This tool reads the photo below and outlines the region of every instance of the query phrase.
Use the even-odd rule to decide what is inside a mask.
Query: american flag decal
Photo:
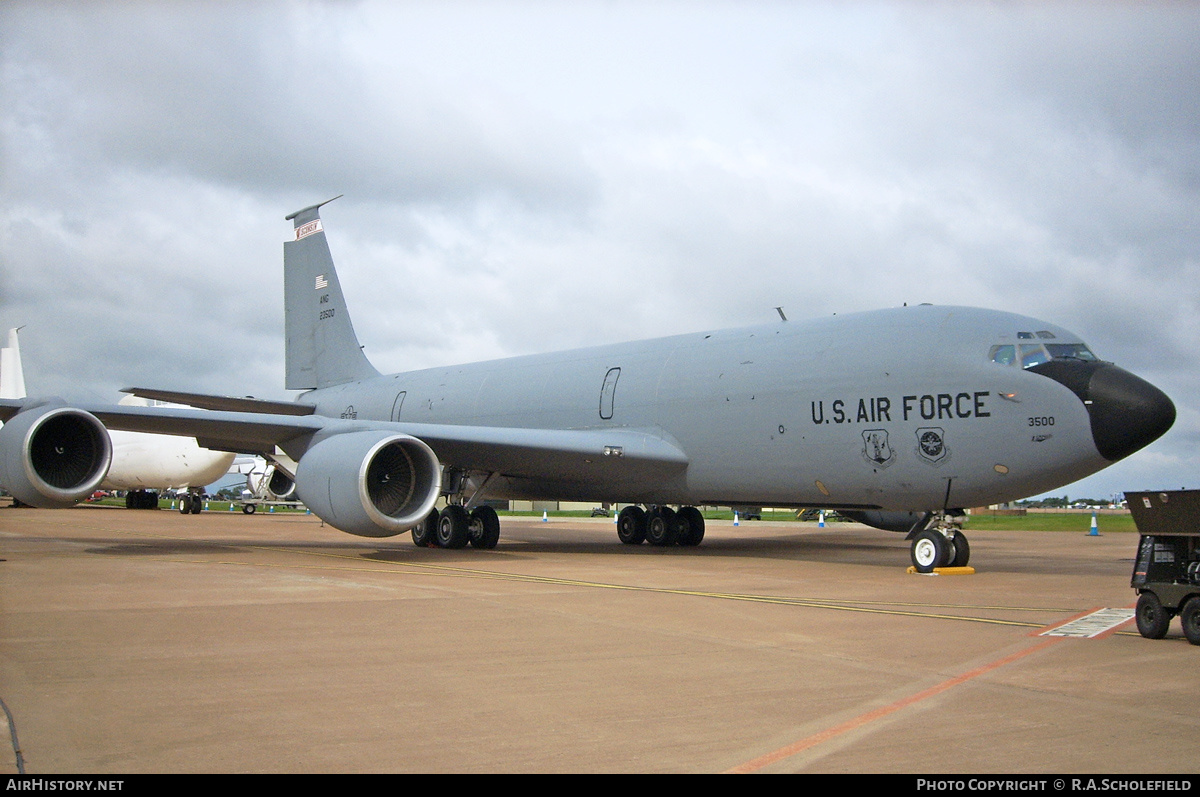
[[[307,236],[323,230],[320,218],[295,228],[295,240],[299,240]]]
[[[320,290],[324,289],[328,287],[328,281],[326,280],[325,275],[317,275],[315,282],[315,289]]]

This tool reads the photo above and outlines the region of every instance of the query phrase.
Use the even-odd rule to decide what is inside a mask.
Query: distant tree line
[[[1105,507],[1123,501],[1123,496],[1116,496],[1108,498],[1078,498],[1072,499],[1066,495],[1059,497],[1048,497],[1036,500],[1029,499],[1016,502],[1017,506],[1025,508],[1074,508]]]

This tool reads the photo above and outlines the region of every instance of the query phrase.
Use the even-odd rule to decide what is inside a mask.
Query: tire
[[[646,540],[652,545],[661,547],[675,545],[679,535],[679,523],[675,512],[668,507],[654,507],[646,516]]]
[[[243,504],[242,510],[244,514],[251,515],[256,512],[256,505],[251,503]]]
[[[198,495],[192,497],[192,500],[190,510],[191,514],[199,514],[203,511],[204,502],[203,498]]]
[[[705,525],[703,515],[696,507],[688,506],[680,509],[677,515],[679,526],[678,545],[692,547],[697,546],[702,542],[705,532]]]
[[[953,547],[953,553],[948,566],[955,567],[967,567],[970,557],[970,547],[965,535],[957,531],[952,534],[951,543]]]
[[[617,526],[618,536],[623,544],[638,545],[645,541],[646,535],[646,513],[639,506],[628,506],[620,511],[617,520]]]
[[[1136,623],[1139,633],[1144,637],[1150,639],[1162,639],[1166,634],[1169,626],[1171,615],[1162,605],[1156,594],[1147,591],[1140,594],[1136,606],[1135,613]]]
[[[181,514],[189,514],[191,507],[191,496],[186,494],[179,497],[178,510]]]
[[[450,549],[460,549],[468,544],[470,532],[469,528],[470,520],[466,510],[460,505],[451,505],[443,509],[439,517],[436,539],[439,547]]]
[[[488,506],[480,506],[471,512],[469,526],[469,539],[471,546],[480,549],[493,549],[497,546],[500,536],[500,522],[497,514],[494,509]]]
[[[1185,602],[1180,612],[1180,617],[1185,637],[1193,645],[1200,645],[1200,596],[1193,595]]]
[[[440,516],[437,509],[433,509],[419,525],[413,527],[411,530],[412,539],[414,544],[419,547],[437,547],[436,538]]]
[[[950,554],[949,542],[941,532],[933,529],[927,529],[917,534],[912,541],[910,552],[912,563],[918,573],[930,573],[937,568],[944,566]]]

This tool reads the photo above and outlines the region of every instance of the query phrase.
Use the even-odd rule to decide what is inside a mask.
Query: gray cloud
[[[1200,218],[1200,8],[1186,4],[809,4],[243,3],[11,2],[0,9],[0,325],[28,324],[22,339],[29,387],[105,398],[129,382],[261,396],[282,394],[281,247],[289,211],[344,192],[323,214],[361,338],[377,366],[393,370],[768,320],[779,303],[795,318],[923,301],[1000,307],[1045,318],[1081,333],[1098,352],[1157,382],[1177,400],[1181,417],[1167,438],[1078,488],[1098,494],[1174,482],[1196,469]]]

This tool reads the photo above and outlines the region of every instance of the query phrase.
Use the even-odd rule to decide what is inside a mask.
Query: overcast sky
[[[381,2],[7,2],[0,14],[0,328],[19,326],[28,391],[107,401],[133,384],[282,399],[282,246],[293,210],[343,193],[321,212],[360,339],[377,368],[386,372],[774,320],[778,304],[794,319],[921,302],[973,305],[1021,312],[1077,331],[1098,354],[1152,381],[1174,398],[1180,417],[1166,437],[1120,464],[1055,494],[1104,497],[1126,489],[1200,487],[1200,3],[908,2]]]

